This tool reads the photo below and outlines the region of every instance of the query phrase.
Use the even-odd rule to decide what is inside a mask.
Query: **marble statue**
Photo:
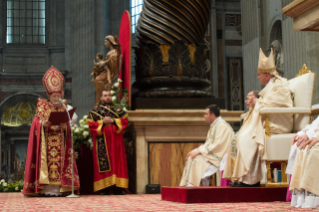
[[[283,57],[283,51],[282,46],[280,42],[281,41],[275,40],[271,43],[271,48],[273,49],[274,53],[274,57],[275,61],[276,69],[279,75],[283,77],[284,75]]]

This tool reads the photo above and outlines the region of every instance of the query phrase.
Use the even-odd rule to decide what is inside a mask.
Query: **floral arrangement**
[[[89,117],[85,115],[79,122],[79,127],[76,123],[72,128],[73,138],[74,142],[74,146],[76,158],[78,158],[78,152],[80,151],[80,147],[81,143],[83,143],[87,145],[91,150],[93,145],[91,136],[87,119]]]
[[[23,190],[24,182],[22,180],[18,182],[9,182],[11,181],[5,182],[5,181],[3,178],[0,182],[0,192],[21,192],[22,188]]]
[[[128,95],[127,88],[126,88],[123,90],[119,85],[122,81],[119,77],[117,81],[117,82],[113,84],[111,92],[112,96],[112,101],[114,105],[118,108],[122,108],[125,112],[126,111],[129,109],[130,109],[127,103],[128,103],[129,100]]]

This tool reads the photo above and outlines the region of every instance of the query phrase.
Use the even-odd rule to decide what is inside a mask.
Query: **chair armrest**
[[[271,107],[267,108],[263,108],[260,110],[260,114],[311,114],[311,108],[301,107],[285,108],[273,107],[269,108]]]

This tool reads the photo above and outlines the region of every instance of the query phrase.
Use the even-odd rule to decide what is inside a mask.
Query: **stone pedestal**
[[[205,123],[203,116],[204,114],[204,110],[138,110],[129,112],[129,120],[134,123],[136,134],[136,144],[137,184],[137,193],[140,194],[145,193],[145,185],[149,184],[149,151],[148,147],[150,142],[169,142],[173,143],[188,142],[204,142],[209,128],[209,125]],[[240,115],[245,111],[233,111],[221,110],[221,117],[229,123],[240,122]],[[185,161],[181,159],[180,163],[184,163]]]

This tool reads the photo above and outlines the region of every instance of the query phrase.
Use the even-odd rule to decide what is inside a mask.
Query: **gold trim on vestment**
[[[122,127],[121,120],[119,119],[114,119],[115,122],[118,128],[118,130],[114,131],[118,134],[121,133],[122,129]]]
[[[98,122],[97,134],[100,136],[103,134],[102,130],[104,122],[103,124],[103,120],[100,120],[96,122]]]
[[[276,71],[276,67],[273,68],[265,69],[258,68],[258,71],[264,73],[269,73],[269,74]]]
[[[112,186],[112,185],[116,185],[118,187],[124,188],[128,188],[128,179],[122,178],[118,178],[115,174],[111,176],[103,179],[96,182],[94,182],[94,192],[95,192],[102,189]]]
[[[42,126],[41,125],[42,130],[41,137],[41,161],[40,174],[39,183],[42,184],[49,184],[48,172],[47,159],[47,149],[45,137],[44,127]]]
[[[60,192],[72,192],[72,187],[73,186],[69,185],[68,186],[62,185],[60,189]],[[74,190],[78,190],[80,187],[78,186],[74,186]]]
[[[114,113],[115,116],[119,117],[119,115],[114,111],[109,108],[105,107],[104,105],[100,105],[100,106],[113,113]]]

